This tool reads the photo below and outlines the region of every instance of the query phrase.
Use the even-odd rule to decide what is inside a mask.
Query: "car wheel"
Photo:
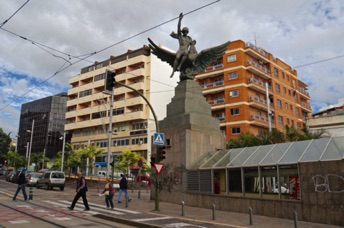
[[[60,190],[63,191],[64,189],[64,187],[60,187]]]

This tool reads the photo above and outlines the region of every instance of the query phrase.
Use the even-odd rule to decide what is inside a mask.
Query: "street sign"
[[[164,145],[164,140],[165,142],[164,137],[164,133],[154,133],[154,137],[153,144],[156,145]]]
[[[161,174],[160,173],[162,170],[164,166],[164,164],[162,163],[154,163],[154,166],[156,170],[157,174]]]
[[[142,167],[143,163],[144,162],[140,159],[138,162],[138,166],[141,167]]]

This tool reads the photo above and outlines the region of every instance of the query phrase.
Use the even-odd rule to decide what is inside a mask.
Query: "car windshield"
[[[33,177],[37,178],[41,176],[41,174],[37,173],[33,173],[29,175],[32,177]]]
[[[64,173],[52,173],[51,177],[54,178],[64,178]]]

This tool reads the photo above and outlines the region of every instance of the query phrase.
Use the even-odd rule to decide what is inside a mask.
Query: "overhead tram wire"
[[[6,20],[0,24],[0,28],[2,28],[9,20],[23,8],[29,1],[30,0],[28,0],[16,11],[14,12],[16,13],[14,13]]]
[[[78,58],[78,60],[65,67],[62,67],[51,76],[41,82],[33,88],[27,92],[13,100],[13,101],[0,108],[0,110],[2,110],[7,107],[14,102],[18,100],[36,88],[43,83],[54,77],[59,73],[67,69],[75,64],[80,62],[83,61],[90,61],[85,59],[102,52],[108,49],[124,42],[128,40],[143,34],[156,28],[172,21],[179,18],[180,17],[176,17],[174,18],[169,20],[158,25],[152,27],[127,38],[119,42],[113,44],[98,51],[93,52],[85,55],[86,57],[82,58]],[[215,1],[195,9],[184,14],[185,15],[187,15],[194,12],[209,6],[220,1],[221,0],[216,0],[218,1]],[[1,29],[12,34],[17,36],[25,40],[29,41],[33,44],[39,44],[39,43],[28,39],[24,37],[14,33],[2,28],[0,28]],[[39,45],[41,45],[51,49],[67,55],[72,56],[71,55],[64,53],[56,49],[47,46],[42,44]],[[68,63],[70,61],[64,60]]]

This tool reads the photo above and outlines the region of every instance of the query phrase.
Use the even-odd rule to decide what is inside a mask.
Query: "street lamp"
[[[66,132],[64,132],[63,136],[62,136],[58,139],[63,140],[62,156],[61,163],[61,172],[63,172],[64,164],[64,159],[65,145]]]
[[[34,118],[32,122],[32,126],[31,130],[27,130],[28,133],[31,133],[30,142],[29,148],[28,161],[27,169],[29,169],[30,161],[31,152],[32,148],[32,144],[34,129],[34,122],[35,124]]]

